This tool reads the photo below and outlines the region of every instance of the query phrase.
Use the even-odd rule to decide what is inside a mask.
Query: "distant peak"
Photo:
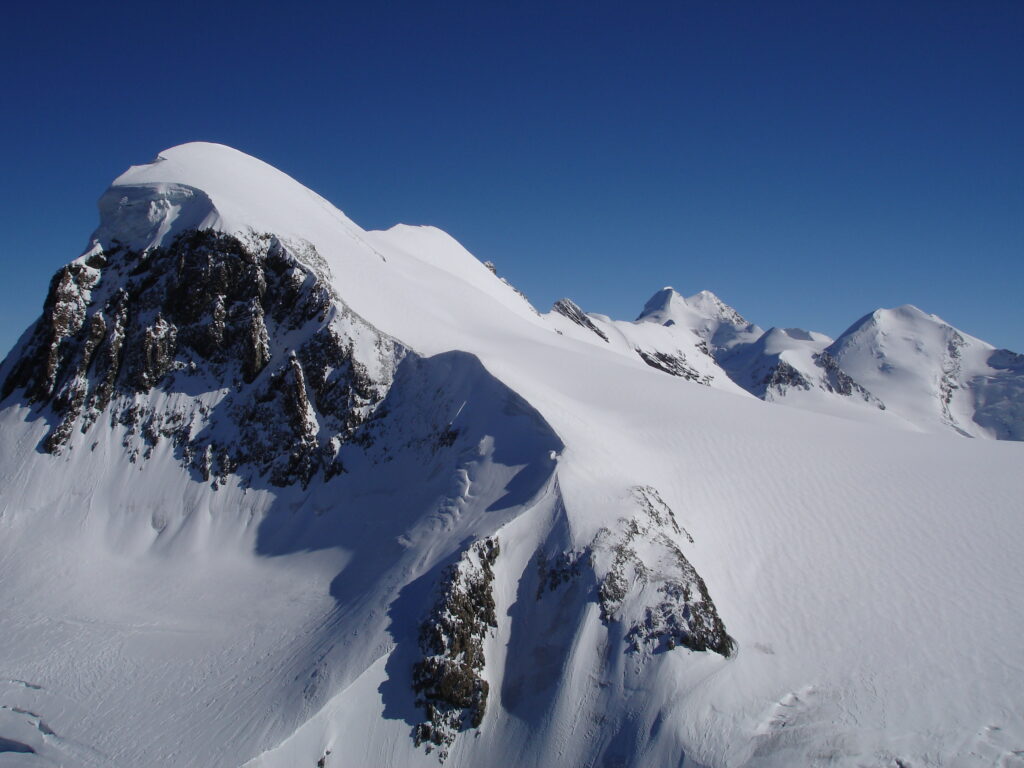
[[[726,306],[722,300],[714,293],[710,290],[704,289],[690,296],[685,299],[688,305],[695,307],[706,306]]]
[[[925,319],[929,319],[939,321],[938,317],[922,310],[916,306],[911,304],[904,304],[897,307],[887,311],[887,312],[905,317]]]
[[[807,330],[799,328],[786,328],[782,330],[787,336],[795,340],[806,341],[814,341],[812,334]]]
[[[804,329],[796,328],[786,328],[773,326],[764,333],[764,337],[788,338],[793,340],[804,341],[809,341],[813,340],[812,334]]]
[[[891,308],[879,308],[863,316],[843,332],[837,339],[837,344],[840,340],[845,341],[851,337],[866,334],[888,333],[901,325],[912,328],[923,322],[953,329],[951,325],[936,315],[928,313],[911,304],[904,304]]]
[[[724,302],[713,292],[705,289],[685,299],[686,304],[704,315],[733,325],[742,326],[749,325],[748,321],[733,308]]]
[[[935,318],[935,316],[922,310],[915,305],[907,303],[891,308],[879,308],[870,314],[870,317],[898,317],[929,318]]]
[[[877,322],[887,322],[916,321],[924,320],[946,325],[945,321],[935,315],[926,312],[914,305],[910,304],[905,304],[890,308],[879,308],[864,319],[869,318]]]
[[[637,320],[651,319],[661,323],[666,320],[673,304],[676,300],[685,301],[671,286],[665,286],[654,294],[645,304]]]
[[[749,326],[748,321],[734,309],[709,290],[702,290],[689,297],[684,297],[670,286],[665,286],[649,299],[637,319],[667,324],[674,324],[684,317],[689,318],[689,322],[702,322],[699,318],[735,326]]]

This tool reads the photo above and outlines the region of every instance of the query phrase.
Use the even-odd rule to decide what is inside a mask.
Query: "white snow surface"
[[[468,405],[451,416],[472,438],[455,465],[416,452],[307,488],[208,487],[179,466],[165,441],[145,462],[128,463],[120,432],[102,420],[60,457],[38,451],[45,419],[11,397],[0,414],[0,766],[317,766],[437,766],[409,735],[418,715],[409,686],[417,626],[441,569],[477,537],[496,534],[502,546],[493,585],[498,625],[485,644],[489,705],[481,728],[458,735],[445,766],[1024,766],[1024,485],[1023,444],[907,431],[767,404],[745,394],[722,374],[708,387],[654,370],[629,351],[644,334],[677,334],[670,344],[700,360],[699,341],[726,346],[760,332],[725,316],[708,323],[709,298],[671,296],[633,325],[595,319],[614,342],[534,308],[447,235],[430,227],[365,232],[327,202],[267,164],[226,147],[197,142],[169,149],[151,164],[133,167],[103,196],[95,249],[116,240],[139,247],[157,246],[190,226],[263,233],[310,243],[327,263],[337,293],[359,316],[426,358],[423,377]],[[635,514],[630,488],[654,486],[692,539],[673,537],[703,579],[738,650],[731,658],[689,650],[628,654],[614,624],[605,626],[585,583],[536,599],[536,553],[585,549],[599,531]],[[865,386],[909,413],[883,383],[915,376],[917,355],[939,360],[949,336],[918,310],[904,308],[871,316],[832,345]],[[965,336],[963,371],[978,376],[988,348]],[[954,393],[949,413],[970,432]],[[881,347],[891,368],[880,369],[873,352]],[[934,386],[930,372],[913,386]]]
[[[753,341],[763,333],[762,329],[746,320],[740,314],[711,291],[703,290],[689,297],[684,297],[667,285],[649,300],[637,320],[665,325],[675,325],[691,329],[716,350],[729,349],[737,344]]]
[[[972,383],[975,379],[996,373],[987,362],[995,350],[992,345],[955,329],[936,315],[926,313],[910,304],[891,309],[880,309],[863,318],[841,335],[830,349],[832,355],[853,377],[885,401],[888,408],[930,431],[952,428],[960,433],[976,437],[990,436],[990,430],[974,420],[976,405]]]
[[[677,363],[685,378],[741,396],[748,396],[746,392],[731,380],[727,373],[718,366],[711,354],[704,338],[690,327],[679,325],[663,325],[655,322],[635,321],[617,321],[600,314],[586,315],[603,337],[553,310],[543,317],[561,334],[597,346],[601,351],[617,353],[629,364],[650,371],[650,364],[643,362],[642,354],[650,356],[659,353],[669,356],[668,364]]]
[[[899,416],[893,411],[880,408],[884,403],[875,397],[867,398],[858,391],[852,395],[840,395],[829,389],[828,374],[817,362],[821,354],[829,348],[833,340],[824,334],[796,328],[771,328],[754,341],[736,344],[722,357],[721,364],[727,371],[729,376],[745,390],[756,394],[766,401],[800,408],[839,417],[913,431],[920,431],[919,427]],[[780,365],[787,366],[801,377],[806,386],[789,383],[769,383],[774,372]]]

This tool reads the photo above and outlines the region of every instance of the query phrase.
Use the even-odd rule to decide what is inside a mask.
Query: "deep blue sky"
[[[51,272],[81,252],[97,219],[94,202],[115,175],[169,146],[198,139],[227,143],[274,164],[331,200],[367,229],[400,222],[441,226],[522,289],[542,311],[564,294],[590,310],[632,320],[650,294],[668,283],[687,294],[708,287],[760,325],[802,326],[835,335],[874,307],[913,303],[994,344],[1024,352],[1024,2],[771,2],[429,3],[260,3],[15,4],[6,10],[0,34],[3,170],[0,180],[0,354],[39,312]]]

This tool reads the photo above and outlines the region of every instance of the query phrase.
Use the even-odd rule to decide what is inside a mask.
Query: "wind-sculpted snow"
[[[1024,748],[1021,616],[1013,607],[1024,602],[1021,443],[955,438],[955,434],[1019,439],[1022,361],[911,307],[873,312],[836,341],[798,328],[763,332],[707,291],[685,299],[667,288],[638,322],[621,322],[571,306],[539,317],[525,298],[439,229],[403,225],[367,233],[323,199],[268,165],[226,147],[196,143],[171,149],[120,176],[101,202],[101,223],[87,251],[55,276],[41,317],[0,368],[0,750],[0,763],[18,765],[294,768],[492,766],[741,767],[1014,765]]]
[[[219,213],[205,191],[184,184],[166,183],[155,185],[114,184],[98,201],[101,223],[94,237],[104,250],[131,249],[142,252],[161,245],[166,245],[185,232],[213,228],[217,222]]]

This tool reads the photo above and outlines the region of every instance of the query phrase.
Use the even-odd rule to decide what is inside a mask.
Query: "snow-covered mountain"
[[[861,319],[839,337],[827,351],[841,368],[881,398],[892,411],[925,428],[948,427],[964,435],[1019,440],[1024,438],[1024,357],[1005,350],[1000,350],[951,326],[939,318],[909,304],[893,309],[880,309]]]
[[[425,226],[365,232],[329,203],[272,167],[225,146],[197,143],[176,147],[120,176],[100,200],[100,224],[84,254],[55,274],[40,316],[0,367],[0,638],[0,763],[21,766],[575,766],[1014,765],[1024,749],[1024,618],[1022,443],[960,439],[954,432],[1020,439],[1022,362],[911,308],[876,312],[836,340],[794,329],[761,331],[711,294],[657,293],[636,322],[614,321],[564,300],[546,315],[446,234]],[[781,409],[758,398],[808,406]]]
[[[555,316],[560,315],[605,340],[614,350],[637,354],[655,368],[727,390],[726,379],[762,400],[913,431],[953,431],[965,436],[1015,440],[1024,439],[1024,357],[1008,350],[999,350],[912,306],[878,310],[858,321],[835,341],[822,333],[793,328],[761,330],[708,290],[685,298],[668,286],[653,295],[635,323],[612,321],[603,315],[588,314],[568,299],[558,301],[549,317],[563,333],[567,325]],[[609,334],[622,336],[627,343],[614,343]],[[699,354],[712,358],[714,365]]]
[[[545,317],[559,333],[582,340],[622,355],[632,360],[639,360],[651,367],[674,376],[738,394],[740,390],[716,363],[707,339],[691,327],[683,325],[639,322],[615,321],[605,315],[587,314],[570,299],[560,299]]]
[[[670,287],[665,287],[649,299],[637,320],[668,326],[679,326],[692,329],[715,353],[731,349],[738,344],[753,341],[764,332],[759,327],[746,321],[736,310],[726,304],[712,292],[704,290],[690,297],[683,297]]]

